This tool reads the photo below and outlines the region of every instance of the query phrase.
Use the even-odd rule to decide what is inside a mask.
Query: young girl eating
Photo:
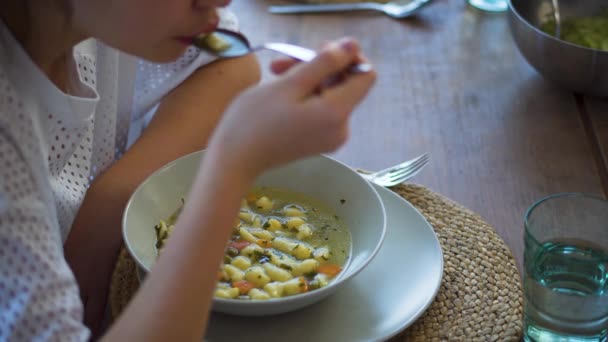
[[[349,113],[363,99],[376,78],[374,72],[343,77],[340,83],[328,85],[327,80],[363,58],[356,42],[348,38],[328,43],[315,60],[302,64],[289,59],[277,59],[270,67],[280,77],[261,85],[255,85],[260,76],[254,56],[216,61],[190,46],[192,39],[219,26],[236,30],[234,18],[223,8],[230,0],[2,0],[0,4],[0,193],[0,340],[85,340],[102,336],[107,339],[131,341],[200,340],[205,330],[216,282],[216,272],[241,199],[258,174],[270,168],[311,155],[333,151],[347,139]],[[133,190],[156,169],[179,156],[204,148],[208,150],[174,234],[130,305],[106,332],[101,327],[110,277],[121,242],[120,221],[124,207]]]

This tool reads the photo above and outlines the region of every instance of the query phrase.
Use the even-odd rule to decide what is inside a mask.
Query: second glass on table
[[[608,201],[589,195],[573,193],[566,193],[548,197],[537,202],[529,208],[525,216],[524,288],[525,294],[525,318],[524,337],[526,341],[599,341],[606,341],[608,337]]]

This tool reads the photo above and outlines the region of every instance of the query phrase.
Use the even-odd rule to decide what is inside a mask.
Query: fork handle
[[[298,5],[287,5],[269,6],[269,12],[275,14],[293,14],[316,13],[326,13],[337,12],[352,11],[373,10],[377,10],[376,5],[378,4],[364,3],[355,3],[353,4],[320,4]]]

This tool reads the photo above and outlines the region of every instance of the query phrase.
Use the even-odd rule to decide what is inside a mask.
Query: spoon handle
[[[560,11],[559,7],[558,0],[552,0],[553,11],[555,23],[555,35],[559,40],[561,37],[561,20]]]
[[[373,10],[379,10],[377,3],[354,3],[352,4],[320,4],[298,5],[285,5],[269,6],[269,12],[275,14],[289,14],[312,13],[320,13],[341,12],[350,11]]]
[[[310,49],[295,45],[283,43],[266,43],[266,44],[259,46],[252,49],[253,51],[261,49],[265,49],[281,53],[288,56],[301,61],[305,62],[309,62],[317,56],[316,52]],[[360,73],[365,73],[370,71],[374,68],[370,64],[366,63],[361,63],[352,65],[348,70],[348,72],[357,74]]]

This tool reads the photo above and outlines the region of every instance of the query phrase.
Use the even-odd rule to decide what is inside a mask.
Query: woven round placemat
[[[410,327],[389,341],[517,341],[521,339],[523,326],[523,296],[520,279],[514,258],[502,239],[497,235],[493,228],[478,215],[456,203],[422,186],[409,184],[402,184],[391,189],[407,200],[419,210],[433,227],[439,239],[443,251],[444,261],[444,272],[441,286],[435,300],[423,315]],[[112,279],[109,300],[114,318],[118,316],[137,289],[139,284],[136,274],[136,265],[124,248],[120,254]]]

